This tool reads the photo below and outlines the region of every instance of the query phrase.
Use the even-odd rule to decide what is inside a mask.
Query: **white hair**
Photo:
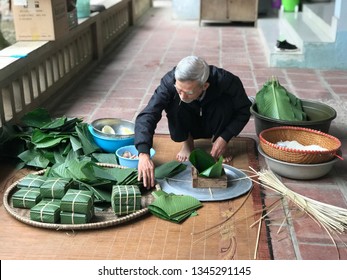
[[[202,85],[208,80],[209,74],[209,66],[206,62],[206,61],[199,57],[195,56],[188,56],[184,58],[177,64],[177,66],[175,70],[175,79],[181,81],[198,81],[200,85]]]

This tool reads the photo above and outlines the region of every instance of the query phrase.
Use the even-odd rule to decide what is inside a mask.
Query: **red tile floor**
[[[249,96],[255,96],[265,82],[272,76],[277,76],[281,84],[300,98],[320,100],[331,105],[336,109],[338,116],[333,122],[329,133],[339,138],[342,143],[342,154],[346,157],[345,149],[347,142],[345,120],[347,104],[347,71],[340,71],[313,69],[273,68],[268,67],[257,27],[228,25],[209,25],[205,24],[200,27],[197,21],[183,21],[171,19],[170,1],[154,1],[154,7],[127,35],[120,45],[89,74],[54,111],[54,115],[79,116],[88,122],[101,117],[118,117],[134,121],[136,116],[146,104],[163,75],[174,66],[183,57],[192,54],[202,56],[210,63],[227,69],[240,77]],[[271,213],[267,219],[274,260],[310,260],[347,259],[347,234],[335,237],[336,247],[326,232],[307,216],[295,210],[290,202],[283,198],[281,206]],[[320,179],[308,181],[290,180],[282,177],[283,184],[301,194],[328,203],[347,208],[347,160],[337,162],[328,175]],[[253,117],[240,135],[257,139]],[[279,196],[268,190],[264,190],[266,207]],[[164,114],[155,132],[163,134],[168,133]],[[261,165],[266,168],[265,160],[260,156]]]

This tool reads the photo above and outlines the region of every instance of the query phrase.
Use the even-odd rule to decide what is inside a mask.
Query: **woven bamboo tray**
[[[312,164],[327,162],[338,156],[338,152],[341,146],[340,140],[335,137],[317,130],[307,128],[287,126],[283,126],[279,127],[274,127],[262,131],[259,136],[261,148],[267,155],[275,159],[291,163]],[[294,140],[305,146],[310,145],[318,145],[327,149],[326,151],[308,150],[293,149],[277,145],[278,142],[283,141],[294,141]]]
[[[35,227],[58,230],[83,230],[96,229],[108,227],[113,226],[134,220],[150,212],[147,207],[155,198],[151,195],[152,191],[142,194],[141,201],[142,209],[130,214],[122,216],[116,216],[111,207],[103,211],[95,211],[95,214],[91,221],[91,222],[83,224],[68,224],[48,223],[44,223],[30,220],[30,209],[16,208],[12,206],[11,196],[19,189],[17,186],[21,179],[10,185],[5,192],[3,198],[3,202],[4,206],[8,213],[16,219],[24,223]],[[112,168],[116,167],[121,168],[127,168],[125,167],[113,164],[105,164],[101,163],[100,166]],[[46,170],[41,170],[32,174],[42,175]],[[157,185],[155,190],[160,189],[159,185]]]

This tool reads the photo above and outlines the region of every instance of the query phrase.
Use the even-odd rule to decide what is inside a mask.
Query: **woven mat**
[[[85,231],[55,231],[29,226],[11,217],[1,204],[0,211],[0,218],[3,225],[0,230],[0,241],[2,245],[0,249],[0,259],[118,259],[129,260],[133,259],[146,260],[197,260],[236,259],[240,260],[259,259],[270,259],[271,255],[268,245],[266,228],[264,224],[259,228],[258,223],[254,224],[261,216],[262,204],[259,185],[255,183],[251,192],[235,199],[219,202],[204,202],[202,208],[198,209],[198,216],[190,218],[179,225],[154,217],[149,213],[131,221],[111,227]],[[256,145],[254,139],[238,137],[232,140],[229,145],[233,152],[233,161],[229,164],[242,170],[249,170],[250,166],[258,171],[258,163],[256,153]],[[154,138],[154,147],[157,152],[154,160],[157,165],[174,159],[180,148],[180,144],[172,142],[168,136],[159,135]],[[9,180],[2,181],[2,190],[24,175],[19,172]],[[202,148],[209,149],[209,141],[201,140],[196,145]],[[236,214],[232,215],[236,210]]]

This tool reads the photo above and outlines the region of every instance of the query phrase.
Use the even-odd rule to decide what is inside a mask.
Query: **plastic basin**
[[[259,136],[260,132],[264,130],[272,127],[285,126],[293,126],[309,128],[321,131],[328,134],[330,128],[331,122],[335,119],[337,115],[335,109],[325,104],[324,103],[306,100],[302,100],[303,109],[308,117],[308,121],[288,121],[271,118],[262,115],[258,113],[256,103],[253,103],[250,109],[251,113],[254,117],[255,127],[257,135]]]

